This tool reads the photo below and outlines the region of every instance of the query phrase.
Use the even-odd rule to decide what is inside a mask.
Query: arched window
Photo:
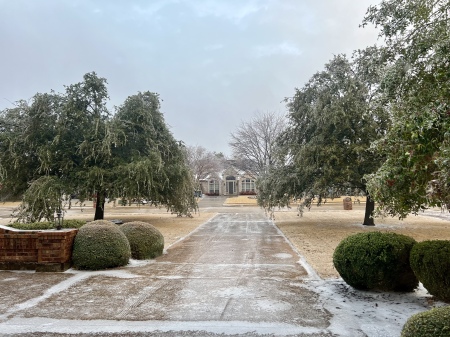
[[[209,183],[209,194],[218,195],[219,195],[219,182],[216,180],[210,180]]]
[[[241,188],[242,192],[255,192],[255,181],[252,179],[243,179],[242,182],[242,186]]]

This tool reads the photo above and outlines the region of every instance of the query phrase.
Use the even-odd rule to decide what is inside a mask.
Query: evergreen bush
[[[23,223],[21,223],[17,222],[6,225],[12,228],[23,230],[44,230],[55,229],[55,222],[52,222],[47,221],[43,222]],[[65,229],[74,228],[79,228],[85,224],[86,224],[86,221],[82,220],[74,220],[70,219],[72,220],[63,220],[62,223],[62,228],[67,228]]]
[[[430,294],[443,301],[450,302],[450,240],[431,240],[421,242],[415,245],[411,251],[410,261],[412,269],[419,280],[428,291]]]
[[[335,267],[345,282],[357,289],[364,290],[376,289],[386,291],[413,291],[418,285],[418,281],[410,266],[409,257],[411,249],[416,242],[413,238],[403,235],[392,233],[369,232],[367,233],[360,233],[352,235],[342,240],[335,250],[333,257],[333,262]]]
[[[164,237],[158,229],[148,223],[136,221],[137,222],[129,222],[119,226],[120,230],[125,234],[130,244],[132,258],[137,259],[150,259],[161,255],[164,247]]]
[[[450,337],[450,306],[446,306],[432,309],[428,311],[416,314],[409,318],[403,327],[401,337]]]
[[[72,260],[75,268],[79,269],[96,270],[123,266],[127,264],[131,255],[130,245],[126,237],[120,229],[116,225],[109,221],[103,220],[99,220],[88,223],[80,228],[75,238],[73,248]]]
[[[94,220],[96,221],[91,221],[86,223],[85,226],[90,226],[107,225],[112,226],[117,228],[117,225],[111,221],[109,220]]]

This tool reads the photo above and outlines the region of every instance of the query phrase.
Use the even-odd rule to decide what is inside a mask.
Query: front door
[[[228,194],[234,194],[234,187],[235,181],[228,181]]]

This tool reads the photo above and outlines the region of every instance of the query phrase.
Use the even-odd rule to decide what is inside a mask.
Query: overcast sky
[[[111,107],[122,104],[127,96],[146,90],[159,93],[162,100],[162,111],[175,137],[189,145],[201,145],[212,151],[231,154],[228,145],[230,134],[243,121],[250,120],[256,111],[273,111],[286,114],[283,98],[292,96],[296,87],[300,88],[336,54],[343,53],[351,55],[354,50],[374,44],[377,40],[377,32],[373,27],[358,28],[368,7],[377,4],[380,0],[150,0],[146,1],[86,0],[0,0],[0,110],[11,106],[14,101],[31,98],[36,92],[64,91],[64,85],[80,82],[85,73],[95,71],[98,75],[107,79]]]

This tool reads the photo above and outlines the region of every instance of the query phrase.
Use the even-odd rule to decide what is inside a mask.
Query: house
[[[232,165],[230,165],[221,172],[211,174],[205,179],[200,179],[200,187],[203,194],[212,196],[217,195],[233,196],[242,195],[254,195],[257,193],[255,181],[257,180],[250,174],[244,171],[238,169]]]

